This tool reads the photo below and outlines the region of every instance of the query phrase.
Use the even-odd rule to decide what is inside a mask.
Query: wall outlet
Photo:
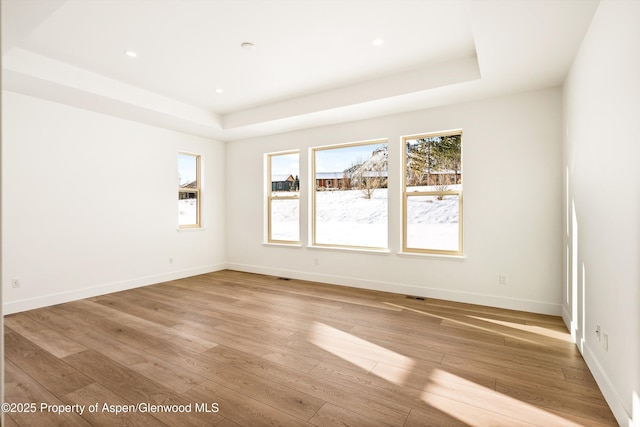
[[[315,265],[319,265],[319,260],[318,258],[314,258],[314,263]]]
[[[174,260],[173,257],[169,257],[168,262],[170,263],[168,264],[173,264]]]
[[[499,284],[504,285],[508,284],[507,283],[507,277],[506,275],[501,273],[499,276]]]
[[[608,334],[607,332],[603,332],[603,346],[606,352],[607,350],[608,352]]]
[[[15,288],[20,288],[21,286],[21,284],[20,279],[16,278],[13,278],[12,281],[12,287]]]
[[[599,342],[600,340],[601,342],[601,328],[599,324],[598,325],[597,323],[595,332],[596,334]]]

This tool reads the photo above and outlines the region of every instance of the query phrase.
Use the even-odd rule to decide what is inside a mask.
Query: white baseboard
[[[232,263],[228,263],[227,268],[232,270],[311,281],[380,291],[460,302],[516,310],[560,316],[561,312],[561,304],[556,304],[497,296],[479,294],[441,289],[423,287],[406,284],[359,279],[357,278],[305,272],[294,270],[280,269],[251,265]]]
[[[624,407],[623,402],[620,398],[608,376],[598,361],[597,357],[591,349],[586,340],[581,337],[582,333],[579,329],[578,325],[575,325],[571,319],[569,308],[564,305],[562,307],[562,317],[574,340],[577,340],[576,345],[583,357],[597,384],[619,425],[630,427],[640,427],[637,421],[632,421],[632,416]]]
[[[620,426],[625,426],[632,427],[637,426],[632,419],[632,415],[624,408],[623,401],[618,394],[608,376],[599,363],[597,358],[587,343],[583,343],[583,357],[587,365],[600,389],[616,420]]]
[[[217,271],[227,268],[225,263],[206,266],[157,275],[142,277],[134,279],[111,283],[59,293],[40,296],[32,298],[3,303],[3,315],[6,315],[53,305],[106,294],[164,282]]]
[[[561,316],[568,330],[571,332],[572,330],[573,324],[572,326],[571,316],[566,306],[562,304],[561,311]]]

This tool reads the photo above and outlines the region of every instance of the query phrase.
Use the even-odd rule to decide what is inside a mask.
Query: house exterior
[[[271,187],[272,191],[291,191],[293,187],[296,180],[292,175],[273,175],[272,178]]]
[[[349,179],[345,176],[344,172],[320,172],[316,174],[316,189],[346,189],[350,187]]]
[[[179,200],[192,199],[196,199],[197,197],[197,191],[180,191],[179,189],[178,195],[179,193]],[[180,189],[197,190],[197,181],[193,181],[180,185]]]
[[[461,184],[462,178],[461,171],[454,172],[453,169],[449,171],[436,171],[429,173],[426,185],[434,186],[435,185],[450,185]]]
[[[412,186],[428,186],[451,185],[462,184],[462,175],[461,171],[454,172],[453,170],[447,170],[445,171],[432,171],[429,173],[425,173],[418,177],[412,176],[407,177],[407,185]]]

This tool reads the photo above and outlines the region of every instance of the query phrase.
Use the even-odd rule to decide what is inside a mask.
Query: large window
[[[387,204],[387,140],[373,141],[312,149],[312,162],[315,184],[313,193],[312,240],[314,245],[323,246],[336,246],[380,249],[387,247],[388,213]]]
[[[186,153],[178,153],[178,220],[179,228],[195,228],[200,227],[200,206],[201,202],[200,191],[201,186],[200,171],[200,156],[196,154]]]
[[[299,243],[299,191],[300,187],[299,174],[299,152],[293,152],[267,154],[267,212],[267,233],[269,242],[294,244]]]
[[[403,203],[403,250],[407,252],[417,252],[456,255],[463,254],[462,199],[462,131],[453,131],[440,133],[404,137],[404,180]]]

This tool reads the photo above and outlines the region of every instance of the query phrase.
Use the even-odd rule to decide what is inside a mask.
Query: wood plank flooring
[[[400,295],[236,272],[223,271],[6,316],[5,320],[5,401],[12,403],[37,403],[35,413],[11,412],[4,415],[6,426],[291,426],[593,426],[616,425],[616,421],[560,318],[430,299],[418,300]],[[76,409],[59,415],[51,409]],[[114,413],[115,409],[136,411]]]

